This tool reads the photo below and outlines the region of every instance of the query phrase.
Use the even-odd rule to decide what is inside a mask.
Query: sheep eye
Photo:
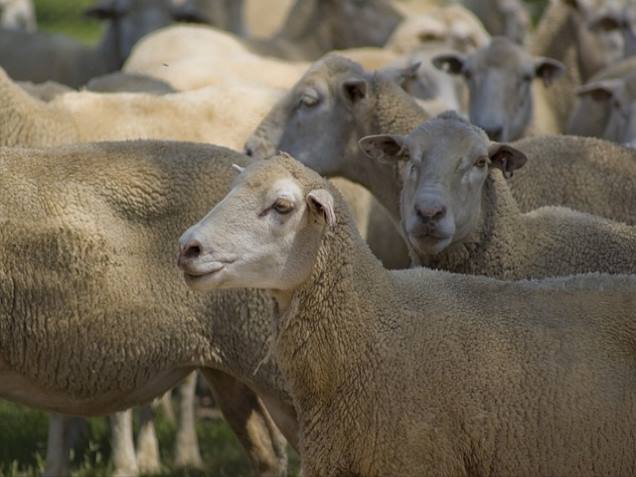
[[[312,107],[319,103],[319,98],[316,96],[307,94],[303,94],[300,99],[300,104],[307,107]]]
[[[294,208],[294,206],[292,202],[286,199],[280,199],[276,201],[277,202],[273,205],[273,209],[278,213],[282,215],[284,215],[290,213]]]
[[[480,157],[475,161],[474,166],[478,168],[485,168],[488,163],[488,158],[484,156],[482,157]]]

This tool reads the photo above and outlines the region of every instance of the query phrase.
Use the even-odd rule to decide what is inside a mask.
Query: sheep
[[[35,10],[31,0],[0,0],[0,27],[7,29],[22,30],[32,32],[37,31],[37,22],[35,14]]]
[[[519,44],[524,44],[527,36],[530,23],[530,19],[527,8],[521,0],[463,0],[462,4],[476,15],[484,25],[487,31],[494,36],[504,36]]]
[[[122,65],[136,41],[149,32],[172,22],[170,0],[101,0],[85,12],[91,17],[108,20],[108,26],[98,46],[94,48],[84,46],[62,35],[53,35],[38,32],[34,33],[20,31],[0,30],[0,64],[13,79],[39,83],[52,80],[74,88],[82,86],[91,78],[118,70]]]
[[[636,465],[636,413],[634,359],[636,348],[636,277],[594,274],[539,281],[506,282],[421,268],[395,272],[385,271],[358,236],[340,196],[324,179],[287,156],[252,164],[240,174],[228,196],[179,238],[179,265],[190,288],[197,291],[243,288],[265,289],[279,306],[273,325],[272,354],[287,381],[298,416],[301,435],[302,472],[304,476],[541,475],[580,475],[582,468],[609,475],[629,474]]]
[[[376,197],[392,217],[399,217],[400,211],[395,205],[399,202],[400,188],[386,178],[393,177],[394,169],[376,161],[370,161],[356,143],[365,136],[384,133],[406,134],[428,118],[422,109],[400,88],[377,73],[368,73],[353,62],[331,55],[316,64],[274,107],[246,142],[245,151],[257,158],[267,157],[279,150],[288,152],[300,161],[325,176],[341,176],[377,192]],[[634,225],[636,221],[633,206],[636,202],[636,188],[632,185],[636,173],[636,153],[603,140],[563,136],[551,136],[525,139],[513,144],[530,159],[524,171],[509,180],[512,193],[523,213],[544,206],[562,206]],[[305,105],[306,95],[310,101]],[[302,109],[295,106],[303,103]]]
[[[275,58],[261,56],[250,51],[242,41],[226,33],[205,27],[188,25],[175,25],[155,32],[140,41],[123,67],[123,71],[130,74],[142,74],[168,83],[178,90],[185,91],[212,85],[222,86],[236,82],[255,83],[276,88],[289,88],[301,77],[311,64],[306,62],[291,62]],[[337,53],[362,64],[369,69],[377,69],[388,65],[400,59],[401,55],[385,49],[366,47],[340,50]],[[254,75],[254,71],[259,71],[259,75]]]
[[[115,94],[107,95],[84,92],[63,95],[52,103],[44,104],[29,97],[4,76],[0,82],[0,95],[5,109],[0,109],[0,122],[5,126],[0,136],[5,140],[4,145],[18,146],[49,146],[68,143],[103,140],[170,137],[175,139],[217,143],[221,143],[236,149],[240,148],[248,134],[277,98],[277,94],[268,89],[239,86],[232,89],[217,90],[213,88],[195,92],[164,96],[159,98],[140,94]],[[245,448],[254,450],[256,458],[261,459],[266,467],[271,459],[271,454],[259,455],[265,452],[258,443],[251,441],[260,437],[244,432],[241,421],[249,412],[250,392],[241,395],[237,392],[232,395],[232,400],[244,404],[244,411],[230,404],[219,403]],[[362,230],[366,229],[370,194],[359,187],[341,180],[336,184],[346,194],[355,210]],[[231,391],[232,381],[225,381],[229,390],[217,389],[217,393]],[[152,120],[140,121],[140,114],[146,115]],[[242,108],[236,107],[242,101],[250,107]],[[216,115],[218,110],[218,121],[211,121]]]
[[[149,401],[175,385],[195,368],[201,368],[215,390],[219,405],[262,475],[284,475],[284,445],[256,392],[260,394],[292,445],[296,444],[295,416],[275,363],[260,363],[265,356],[273,304],[264,294],[248,292],[221,293],[209,298],[197,297],[178,284],[176,271],[171,265],[175,253],[171,245],[184,227],[220,199],[233,178],[231,163],[247,164],[245,156],[216,146],[184,143],[130,141],[121,143],[80,144],[46,149],[0,148],[1,207],[3,264],[0,273],[0,397],[54,412],[84,416],[107,414]]]
[[[523,48],[504,37],[495,37],[488,46],[466,56],[458,53],[442,54],[432,59],[433,64],[443,70],[456,75],[463,75],[469,90],[469,113],[471,121],[484,130],[493,141],[509,141],[530,135],[555,134],[561,131],[558,119],[544,93],[545,89],[564,72],[564,64],[552,59],[543,57],[534,57],[525,52]],[[533,80],[542,79],[541,85]]]
[[[607,80],[599,82],[593,82],[583,86],[576,92],[581,96],[590,97],[593,101],[603,103],[607,105],[604,109],[608,114],[604,129],[600,135],[602,138],[622,144],[629,144],[636,139],[636,71],[623,79]],[[577,111],[584,114],[586,111]]]
[[[565,64],[565,73],[559,81],[545,91],[545,95],[558,121],[561,132],[566,126],[569,115],[574,105],[576,88],[606,66],[619,59],[623,53],[615,34],[600,34],[590,28],[590,22],[603,0],[588,2],[584,0],[553,0],[548,5],[538,25],[532,40],[530,50],[533,55],[551,58]]]
[[[198,23],[204,23],[225,30],[229,31],[239,36],[245,35],[245,29],[243,22],[244,0],[177,0],[173,13],[173,17],[178,21],[184,21]]]
[[[628,144],[636,138],[636,127],[632,123],[634,119],[633,104],[636,99],[634,91],[636,84],[636,56],[604,70],[587,83],[577,89],[578,102],[570,117],[568,125],[568,133],[573,134],[598,137],[624,144]]]
[[[31,97],[0,72],[0,97],[2,101],[0,111],[0,145],[7,146],[25,145],[34,146],[47,146],[66,143],[118,139],[157,138],[206,142],[238,148],[281,94],[269,88],[238,84],[224,88],[207,88],[191,92],[155,96],[144,94],[123,93],[106,95],[84,91],[64,94],[45,104]],[[243,109],[236,106],[245,103]]]
[[[451,48],[465,53],[488,44],[490,36],[476,16],[465,8],[459,5],[451,5],[442,7],[438,6],[427,9],[426,14],[411,16],[399,24],[387,42],[386,47],[399,53],[406,54],[422,48],[432,49],[442,47]]]
[[[425,122],[406,135],[376,135],[361,139],[360,146],[372,160],[390,162],[402,189],[396,208],[400,209],[402,233],[406,240],[414,263],[458,273],[479,274],[507,280],[561,276],[590,272],[636,273],[636,228],[561,207],[545,207],[522,214],[505,180],[526,163],[527,157],[511,145],[491,142],[483,131],[451,111]]]
[[[273,37],[266,39],[250,39],[248,44],[252,50],[259,54],[293,60],[315,60],[331,50],[367,46],[384,46],[389,36],[403,17],[387,0],[369,0],[362,2],[355,0],[296,0],[280,30]]]

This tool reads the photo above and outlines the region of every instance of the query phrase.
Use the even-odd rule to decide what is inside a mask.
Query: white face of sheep
[[[492,140],[501,141],[509,141],[521,138],[533,115],[533,98],[532,83],[535,78],[541,78],[547,87],[564,72],[564,66],[559,62],[550,58],[533,57],[524,51],[522,47],[503,37],[495,37],[489,46],[478,50],[469,56],[453,53],[436,56],[432,61],[438,68],[449,73],[463,76],[469,89],[469,113],[471,121],[485,131]]]
[[[389,135],[368,136],[360,141],[360,146],[372,160],[392,161],[398,164],[402,171],[401,220],[403,235],[420,257],[438,254],[452,244],[466,241],[472,236],[481,219],[482,191],[490,168],[499,168],[509,177],[513,170],[522,166],[526,159],[524,155],[510,146],[491,142],[482,131],[463,121],[453,118],[449,119],[442,116],[426,122],[407,136]]]
[[[622,144],[629,144],[636,140],[636,74],[632,74],[624,79],[602,80],[585,85],[576,90],[579,96],[591,98],[608,112],[607,120],[602,138]]]
[[[185,232],[180,239],[178,265],[184,273],[186,283],[192,288],[203,292],[218,288],[255,288],[284,291],[293,289],[305,281],[311,272],[322,237],[325,224],[334,225],[335,219],[332,195],[325,189],[307,190],[276,158],[256,163],[241,172],[229,194],[200,221]]]

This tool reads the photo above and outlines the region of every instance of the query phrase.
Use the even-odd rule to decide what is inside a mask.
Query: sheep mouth
[[[408,238],[410,243],[417,252],[421,254],[438,254],[448,247],[452,241],[453,237],[451,236],[436,234],[416,235],[410,234]]]
[[[195,265],[191,265],[183,268],[183,273],[187,283],[195,282],[218,274],[224,270],[228,265],[232,264],[235,260],[227,260],[223,261],[213,261]]]

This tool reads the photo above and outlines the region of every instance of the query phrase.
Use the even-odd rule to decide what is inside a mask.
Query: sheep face
[[[329,55],[322,60],[316,62],[287,95],[281,100],[264,120],[246,144],[246,153],[261,160],[279,150],[290,154],[304,164],[323,175],[332,176],[343,173],[341,160],[348,152],[357,150],[357,143],[355,127],[355,115],[368,106],[368,76],[359,65],[334,55]]]
[[[622,144],[631,143],[636,140],[636,74],[631,74],[626,79],[605,80],[591,83],[580,88],[577,92],[579,96],[591,98],[609,112],[602,138]]]
[[[179,242],[180,251],[177,265],[183,270],[186,283],[192,288],[203,291],[219,288],[258,288],[283,291],[291,290],[305,281],[311,272],[318,248],[320,244],[325,223],[335,224],[335,219],[332,194],[326,190],[306,186],[307,182],[299,179],[298,171],[313,178],[315,183],[320,184],[320,177],[286,156],[254,163],[241,172],[228,195],[204,218],[185,232]]]
[[[403,235],[411,247],[421,256],[435,255],[454,243],[461,243],[471,239],[480,222],[482,210],[482,191],[490,168],[498,167],[508,174],[525,162],[525,156],[509,146],[490,142],[484,132],[471,125],[454,113],[445,113],[439,117],[425,122],[407,136],[383,135],[364,138],[360,141],[361,148],[374,160],[395,161],[401,167],[403,184],[401,199],[401,223]]]
[[[469,113],[471,121],[485,131],[492,140],[503,141],[515,140],[522,136],[532,117],[533,106],[532,91],[532,83],[535,78],[541,78],[546,86],[563,73],[564,67],[558,61],[546,58],[533,58],[519,46],[504,37],[496,37],[489,46],[478,50],[471,55],[447,54],[437,56],[432,60],[435,66],[452,74],[463,75],[469,90]]]

